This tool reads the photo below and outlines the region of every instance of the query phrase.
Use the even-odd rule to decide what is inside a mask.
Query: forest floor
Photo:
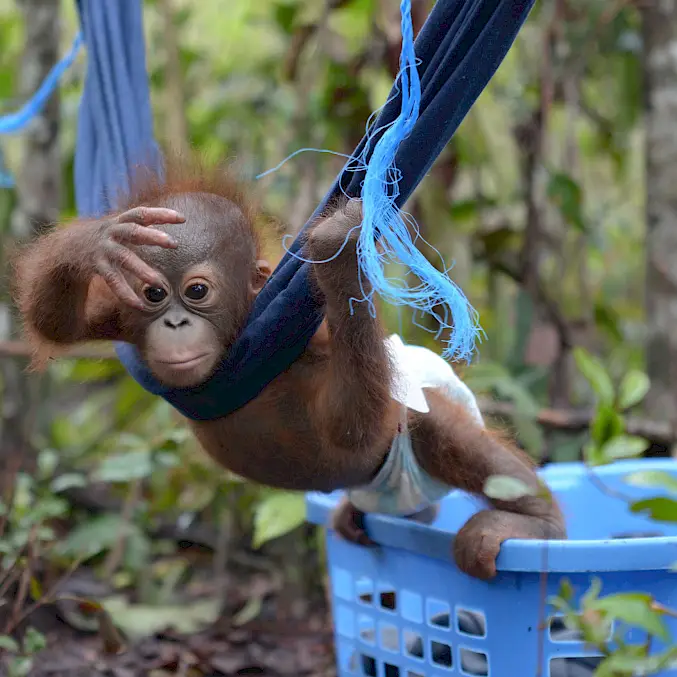
[[[156,630],[149,636],[124,639],[115,651],[106,650],[106,633],[76,629],[64,607],[45,605],[32,614],[31,626],[37,628],[47,638],[47,648],[35,655],[29,677],[227,677],[239,675],[259,675],[271,677],[335,677],[334,656],[331,617],[321,595],[315,595],[315,601],[301,600],[293,614],[284,610],[290,608],[288,591],[259,573],[229,580],[229,592],[216,621],[197,631],[181,632],[172,627],[172,614],[167,615],[164,630]],[[0,663],[0,675],[10,677],[9,666]],[[196,602],[194,598],[186,601],[185,615]],[[209,598],[210,592],[204,587],[200,595],[203,601]],[[182,615],[180,605],[173,607],[175,614]]]

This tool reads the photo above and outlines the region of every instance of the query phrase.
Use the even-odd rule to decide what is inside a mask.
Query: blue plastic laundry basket
[[[444,499],[438,519],[432,527],[378,515],[367,516],[367,531],[382,547],[371,549],[348,544],[329,531],[327,541],[339,677],[362,675],[366,677],[446,677],[450,675],[493,677],[588,677],[601,660],[544,607],[544,598],[556,594],[563,576],[571,581],[579,598],[588,588],[594,576],[602,579],[602,595],[618,592],[641,591],[650,593],[666,606],[677,607],[677,575],[669,570],[677,560],[677,528],[630,513],[625,502],[600,490],[582,464],[557,464],[540,473],[560,501],[567,520],[570,540],[562,542],[514,541],[504,543],[498,561],[499,574],[493,582],[480,582],[461,573],[450,558],[453,534],[480,507],[477,501],[458,491]],[[607,487],[635,499],[662,492],[631,487],[623,481],[625,474],[639,470],[664,470],[677,477],[677,463],[667,460],[620,462],[594,471]],[[308,521],[324,525],[340,494],[309,494],[307,499]],[[632,628],[625,637],[630,643],[644,642],[645,633]],[[677,637],[677,620],[667,620],[672,634]],[[677,670],[663,671],[661,677],[676,676]],[[538,631],[548,617],[547,630]]]

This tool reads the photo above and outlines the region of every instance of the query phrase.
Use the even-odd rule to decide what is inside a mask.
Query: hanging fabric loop
[[[130,166],[140,161],[160,162],[153,139],[139,0],[118,0],[112,4],[95,0],[78,0],[89,59],[86,89],[80,114],[76,168],[79,210],[84,214],[101,214],[110,206],[110,194],[125,182]],[[421,94],[418,117],[408,136],[399,145],[394,162],[399,174],[396,207],[401,208],[449,140],[503,60],[535,0],[438,0],[415,43]],[[322,300],[313,294],[309,279],[310,264],[298,258],[303,234],[294,242],[255,301],[247,325],[213,376],[198,388],[180,389],[165,387],[152,376],[134,345],[117,344],[118,355],[130,374],[147,390],[164,398],[189,419],[206,420],[227,416],[253,399],[300,356],[323,319]],[[376,121],[377,134],[365,136],[351,157],[371,158],[376,142],[402,111],[401,93],[396,86]],[[342,194],[359,198],[365,177],[364,169],[354,171],[349,162],[308,222],[320,214],[328,202]]]

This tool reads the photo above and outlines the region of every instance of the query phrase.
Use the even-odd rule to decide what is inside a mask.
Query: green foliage
[[[303,494],[287,492],[276,492],[261,500],[256,509],[254,526],[253,547],[258,548],[267,542],[288,533],[305,522],[305,500]]]
[[[640,403],[649,391],[650,383],[648,376],[644,373],[637,370],[631,370],[625,376],[620,384],[618,396],[618,407],[623,410],[628,409]]]
[[[600,361],[594,356],[582,348],[576,347],[573,352],[577,367],[588,382],[599,399],[600,403],[608,406],[612,404],[614,399],[614,389],[612,381]]]
[[[619,593],[600,597],[601,581],[594,579],[589,589],[581,596],[579,609],[574,602],[574,590],[569,581],[565,578],[560,585],[559,594],[549,600],[550,605],[562,616],[568,629],[577,631],[588,645],[600,652],[604,659],[595,671],[595,677],[634,677],[639,674],[648,676],[664,669],[677,666],[677,648],[672,641],[665,622],[666,615],[675,615],[672,611],[662,606],[650,595],[643,593]],[[645,632],[649,640],[638,644],[628,644],[622,639],[627,628],[636,628]],[[654,637],[666,644],[668,648],[649,655]]]
[[[0,635],[0,653],[4,651],[9,654],[8,658],[5,664],[7,671],[7,677],[27,677],[32,669],[34,662],[34,656],[44,649],[48,645],[44,635],[32,627],[28,627],[25,632],[21,646],[15,639],[8,635]]]
[[[598,399],[597,406],[590,430],[590,440],[584,449],[586,461],[591,466],[602,465],[619,459],[639,457],[646,449],[649,443],[641,437],[626,434],[623,411],[640,403],[650,388],[647,375],[634,369],[625,375],[617,391],[610,376],[600,361],[582,348],[576,348],[573,354],[581,374],[585,377]]]
[[[550,177],[547,190],[548,197],[560,211],[566,222],[578,230],[584,232],[586,229],[583,213],[583,201],[581,188],[576,181],[569,176],[559,172],[555,172]]]

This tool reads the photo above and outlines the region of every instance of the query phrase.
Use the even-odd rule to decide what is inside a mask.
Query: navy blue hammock
[[[322,210],[329,200],[342,194],[365,199],[374,152],[383,154],[378,142],[388,133],[399,133],[387,177],[393,211],[401,208],[442,151],[506,55],[535,0],[438,0],[414,44],[411,35],[410,0],[402,0],[404,36],[400,74],[388,101],[352,156],[362,162],[349,161],[309,221]],[[146,67],[141,0],[77,0],[78,8],[88,59],[84,90],[79,114],[75,166],[76,207],[82,216],[99,216],[115,208],[111,197],[126,189],[130,169],[149,158],[160,168],[161,156],[155,145]],[[201,386],[182,390],[163,386],[153,377],[133,345],[117,344],[117,355],[133,378],[145,389],[161,397],[191,420],[206,420],[224,417],[248,403],[300,356],[323,319],[323,300],[311,291],[309,276],[310,264],[299,257],[302,233],[293,243],[256,300],[245,329],[213,376]],[[474,327],[466,327],[466,338],[474,339]],[[383,235],[376,224],[374,234]],[[399,132],[390,132],[399,123]],[[464,299],[458,291],[456,301]]]

